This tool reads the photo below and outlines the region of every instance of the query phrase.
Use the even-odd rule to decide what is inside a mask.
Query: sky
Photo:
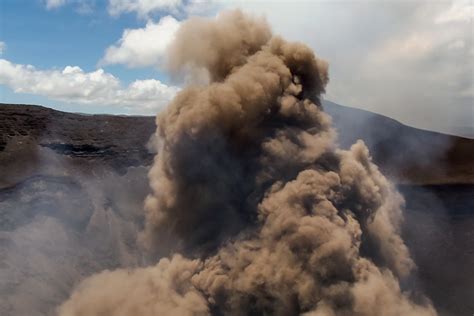
[[[474,0],[448,1],[383,0],[265,1],[132,0],[1,0],[0,5],[0,102],[38,104],[69,112],[153,115],[163,109],[184,84],[171,77],[166,70],[167,48],[183,21],[197,15],[213,18],[222,10],[239,8],[246,12],[266,18],[275,34],[280,35],[291,41],[301,41],[313,48],[318,56],[328,61],[330,66],[330,81],[324,98],[343,105],[364,109],[391,117],[411,126],[458,135],[474,136]]]

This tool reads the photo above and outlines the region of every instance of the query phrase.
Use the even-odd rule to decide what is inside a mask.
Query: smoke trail
[[[160,242],[171,236],[177,236],[181,242],[179,251],[195,259],[188,259],[176,254],[169,259],[161,259],[156,266],[128,271],[104,272],[85,280],[59,309],[61,315],[210,315],[298,315],[436,315],[430,303],[400,290],[399,280],[409,275],[414,265],[399,234],[403,200],[371,161],[367,148],[360,140],[347,151],[337,149],[330,119],[321,109],[319,97],[328,81],[327,64],[316,57],[308,47],[272,36],[265,21],[232,10],[211,20],[193,18],[183,24],[171,49],[171,68],[175,70],[206,69],[211,82],[205,87],[190,87],[182,91],[157,119],[160,148],[149,176],[153,193],[146,200],[146,225],[141,239],[151,254],[160,255]]]

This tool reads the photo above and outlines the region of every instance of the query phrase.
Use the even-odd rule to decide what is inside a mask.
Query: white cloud
[[[466,45],[464,40],[457,40],[448,44],[448,48],[454,50],[461,49],[465,48]]]
[[[165,56],[166,50],[169,43],[173,41],[175,34],[180,24],[177,20],[170,16],[165,16],[157,23],[149,21],[144,28],[134,29],[126,29],[123,33],[121,38],[116,45],[111,46],[107,49],[103,58],[99,63],[104,65],[111,64],[124,64],[130,67],[157,66],[161,64]]]
[[[392,62],[396,60],[404,61],[423,57],[432,52],[435,44],[429,33],[419,33],[415,32],[411,34],[389,39],[382,43],[374,52],[370,53],[370,59],[379,62]]]
[[[56,100],[68,102],[96,105],[114,105],[129,109],[133,109],[134,113],[151,114],[167,104],[174,96],[178,90],[178,87],[169,86],[155,79],[137,80],[124,88],[117,78],[101,69],[91,72],[85,72],[77,66],[68,66],[61,70],[38,70],[30,65],[15,64],[5,59],[0,59],[0,83],[9,87],[17,93],[26,93],[43,96]]]
[[[181,9],[186,16],[211,16],[217,14],[219,10],[223,7],[224,1],[222,0],[189,0]]]
[[[95,2],[92,0],[81,0],[77,2],[76,8],[76,12],[82,15],[89,15],[93,13],[95,9]]]
[[[78,13],[82,15],[88,15],[93,13],[95,9],[96,4],[96,0],[42,0],[47,10],[50,10],[57,9],[63,6],[68,5],[72,6],[75,10]]]
[[[6,43],[2,41],[0,41],[0,57],[6,49]]]
[[[108,9],[109,15],[117,16],[123,13],[129,13],[133,12],[137,13],[140,17],[145,17],[155,12],[166,12],[175,11],[183,4],[181,0],[109,0]]]
[[[435,23],[440,24],[454,22],[471,22],[474,18],[474,5],[472,0],[454,1],[449,9],[442,12],[435,18]]]
[[[49,10],[61,7],[61,6],[65,5],[66,1],[67,0],[46,0],[45,4],[47,9]]]
[[[165,13],[177,16],[202,15],[214,14],[222,0],[108,0],[108,13],[113,16],[118,16],[125,13],[134,13],[141,18],[148,18],[154,14],[160,13],[161,14]]]

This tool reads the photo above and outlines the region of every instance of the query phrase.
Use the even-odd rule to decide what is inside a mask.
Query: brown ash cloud
[[[430,302],[399,285],[416,268],[399,233],[402,216],[403,199],[372,162],[366,146],[360,140],[347,151],[338,149],[336,135],[329,116],[322,111],[319,98],[328,82],[328,65],[303,44],[288,42],[272,34],[265,20],[235,11],[222,13],[215,19],[191,18],[182,25],[170,50],[170,68],[176,73],[185,72],[206,73],[209,84],[190,86],[180,92],[167,108],[157,118],[158,153],[149,175],[152,192],[145,201],[146,221],[140,240],[150,257],[161,258],[156,265],[130,270],[106,271],[84,280],[58,310],[61,315],[391,315],[437,315]],[[173,247],[163,247],[171,238],[180,241]]]

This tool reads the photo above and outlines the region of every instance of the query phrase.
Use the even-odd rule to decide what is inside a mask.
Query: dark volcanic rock
[[[147,172],[154,155],[147,150],[147,142],[156,128],[152,117],[128,117],[101,115],[84,115],[65,113],[37,106],[21,105],[0,105],[0,315],[52,315],[57,304],[66,299],[72,287],[82,278],[107,268],[112,269],[122,266],[137,266],[141,260],[135,238],[142,227],[143,219],[142,204],[148,191]]]
[[[471,315],[474,308],[473,294],[474,288],[474,185],[447,185],[430,185],[426,186],[408,185],[397,186],[406,199],[405,219],[402,236],[407,244],[418,267],[415,280],[426,294],[432,299],[440,315]]]
[[[12,105],[0,104],[0,164],[4,166],[0,171],[0,188],[7,183],[15,183],[19,176],[38,163],[43,149],[50,149],[56,153],[72,159],[80,169],[85,163],[88,168],[111,168],[123,173],[128,166],[150,165],[154,155],[147,148],[147,144],[156,127],[154,117],[140,117],[101,115],[85,115],[61,112],[39,106],[27,105]],[[369,148],[376,164],[380,166],[383,172],[397,182],[424,184],[474,183],[474,140],[422,130],[406,126],[392,119],[366,111],[345,107],[326,101],[323,108],[333,117],[334,126],[338,129],[340,145],[346,148],[359,139],[363,139]]]
[[[150,165],[154,155],[147,150],[147,143],[156,128],[153,117],[135,117],[104,115],[85,115],[61,112],[39,106],[27,105],[14,105],[0,104],[0,166],[0,187],[11,185],[22,179],[34,174],[36,168],[44,168],[43,163],[48,164],[48,159],[41,159],[53,152],[57,154],[66,156],[65,160],[71,167],[91,172],[95,170],[111,169],[123,173],[130,166]]]
[[[397,182],[425,184],[468,183],[474,184],[474,140],[461,137],[446,135],[440,133],[418,129],[404,125],[393,119],[359,109],[345,107],[325,100],[323,104],[326,112],[332,116],[334,125],[339,132],[339,141],[342,146],[347,148],[357,140],[362,139],[367,145],[375,162],[383,172]]]

